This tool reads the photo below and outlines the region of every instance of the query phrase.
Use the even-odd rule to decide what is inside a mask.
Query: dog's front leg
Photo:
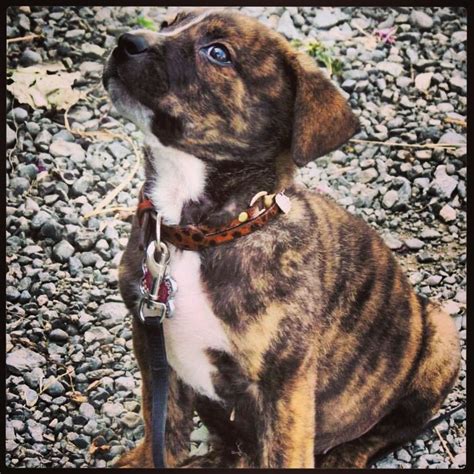
[[[167,406],[166,436],[165,441],[166,467],[175,467],[189,456],[190,444],[189,440],[193,425],[194,394],[191,388],[182,383],[178,378],[174,370],[169,368],[169,386]],[[142,411],[145,427],[145,435],[143,440],[132,450],[121,457],[114,467],[129,468],[154,468],[152,446],[152,425],[153,421],[151,415],[152,397],[151,388],[152,384],[149,360],[149,350],[144,341],[146,341],[145,327],[134,320],[133,329],[134,348],[142,378]]]
[[[315,416],[315,394],[316,372],[314,366],[308,367],[302,368],[282,387],[277,400],[272,400],[272,393],[262,390],[262,417],[263,423],[259,438],[261,442],[259,467],[266,468],[314,468]]]
[[[170,368],[169,383],[169,390],[165,441],[166,455],[166,467],[170,468],[175,467],[185,459],[189,455],[190,447],[190,435],[193,428],[194,394],[192,389],[179,380],[175,372]]]

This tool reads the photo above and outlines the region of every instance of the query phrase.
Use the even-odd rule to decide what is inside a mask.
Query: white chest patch
[[[147,136],[145,142],[149,147],[153,156],[153,163],[156,173],[155,184],[151,191],[150,197],[157,211],[161,212],[164,222],[168,224],[178,224],[179,222],[183,205],[186,201],[198,199],[204,191],[206,176],[204,163],[197,158],[189,154],[173,148],[164,146],[154,137]]]
[[[219,400],[212,381],[212,375],[216,370],[209,360],[205,350],[210,348],[229,352],[230,345],[221,323],[212,310],[202,284],[200,270],[201,261],[198,253],[190,251],[179,251],[170,246],[170,274],[177,281],[178,289],[175,298],[175,311],[173,317],[164,321],[165,343],[169,362],[179,377],[196,391],[214,400]],[[163,146],[155,139],[148,138],[147,142],[152,152],[157,175],[155,184],[150,191],[150,197],[156,209],[161,212],[164,222],[171,224],[179,223],[183,204],[189,200],[197,200],[204,190],[205,180],[205,165],[194,156]]]
[[[200,258],[196,252],[188,251],[171,251],[171,274],[178,284],[178,289],[175,299],[175,312],[172,318],[164,320],[164,328],[166,345],[169,362],[180,378],[198,392],[212,399],[219,400],[212,381],[212,374],[217,370],[210,362],[205,350],[210,348],[229,352],[229,342],[220,322],[214,314],[210,306],[207,296],[203,291],[200,274]]]

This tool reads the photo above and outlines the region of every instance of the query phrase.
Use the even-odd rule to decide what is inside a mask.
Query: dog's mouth
[[[103,84],[111,99],[114,104],[119,98],[117,92],[120,92],[120,96],[126,95],[128,96],[133,95],[127,86],[127,82],[121,74],[118,66],[117,61],[114,57],[114,53],[116,50],[115,48],[114,50],[108,59],[104,67],[102,79]]]
[[[148,132],[153,114],[152,110],[141,102],[133,93],[125,77],[121,74],[120,67],[114,55],[115,49],[108,59],[104,67],[102,79],[103,84],[109,96],[111,101],[119,113],[124,117],[131,121],[144,132]]]
[[[118,78],[118,73],[116,64],[113,58],[113,51],[112,53],[105,63],[102,78],[102,82],[104,86],[108,93],[109,91],[109,84],[111,79],[114,78]]]

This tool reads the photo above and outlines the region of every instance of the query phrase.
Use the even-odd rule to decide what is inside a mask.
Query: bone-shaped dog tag
[[[277,205],[283,213],[287,214],[291,209],[291,202],[289,198],[282,192],[279,193],[275,195],[275,201]]]

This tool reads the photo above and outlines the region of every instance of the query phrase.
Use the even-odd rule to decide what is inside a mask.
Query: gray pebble
[[[40,231],[41,235],[46,238],[50,238],[55,241],[59,241],[62,237],[64,232],[64,227],[56,221],[52,219],[50,219],[43,224]]]
[[[289,39],[293,39],[299,37],[298,31],[295,27],[293,21],[289,12],[285,11],[278,22],[277,31],[285,36]]]
[[[98,253],[92,252],[83,252],[79,257],[82,264],[87,267],[88,266],[92,266],[96,265],[97,262],[100,261],[100,256],[96,254]]]
[[[456,421],[456,422],[460,422],[466,420],[466,410],[463,408],[459,410],[452,415],[452,419]]]
[[[124,412],[124,408],[122,404],[120,403],[119,403],[108,402],[103,404],[102,409],[102,413],[106,416],[110,418],[115,418],[119,416],[120,414]]]
[[[404,71],[402,64],[388,61],[383,61],[381,62],[380,62],[376,65],[377,69],[383,72],[385,72],[391,75],[391,76],[398,77],[402,75]]]
[[[403,449],[401,449],[396,452],[396,457],[400,460],[409,463],[411,462],[411,457],[407,450]]]
[[[135,388],[135,381],[133,377],[118,377],[115,381],[115,387],[117,391],[121,391],[132,392]]]
[[[417,260],[421,263],[428,263],[439,260],[439,258],[438,256],[431,253],[424,251],[422,251],[417,254]]]
[[[30,408],[36,405],[36,404],[38,400],[38,393],[27,385],[23,384],[22,384],[18,386],[18,391],[23,399],[25,400],[26,406]]]
[[[347,16],[339,10],[333,11],[319,9],[316,13],[313,23],[316,28],[321,29],[328,29],[342,22],[347,20]]]
[[[14,195],[19,196],[23,194],[28,190],[30,186],[30,182],[29,179],[21,177],[16,177],[12,179],[11,179],[9,183],[9,187],[13,192]]]
[[[424,247],[424,242],[416,238],[410,238],[412,239],[408,239],[404,240],[405,245],[410,249],[413,250],[418,250]]]
[[[69,339],[69,335],[64,330],[57,328],[59,329],[54,329],[50,332],[49,337],[50,340],[56,342],[64,342],[68,340]]]
[[[359,182],[366,184],[373,181],[378,177],[378,173],[376,169],[374,168],[367,168],[362,171],[359,175]]]
[[[442,278],[441,276],[437,275],[432,275],[424,281],[424,285],[425,284],[429,286],[436,286],[441,282]]]
[[[84,427],[83,430],[86,435],[93,436],[97,434],[98,429],[98,425],[96,420],[94,419],[90,419]],[[94,410],[94,417],[95,415],[95,408]]]
[[[26,127],[28,131],[32,137],[36,137],[41,131],[42,130],[39,124],[35,122],[27,122],[26,125]]]
[[[101,316],[102,324],[107,328],[113,327],[123,323],[124,320],[128,314],[128,310],[123,303],[111,302],[106,303],[98,307],[97,313],[100,318]]]
[[[94,327],[84,333],[84,338],[87,343],[99,342],[104,343],[109,343],[113,341],[113,337],[107,329],[103,327]]]
[[[47,212],[42,210],[40,210],[34,216],[31,222],[31,227],[34,229],[40,229],[44,224],[52,219],[51,215]]]
[[[436,169],[435,174],[435,178],[434,183],[440,191],[442,196],[446,198],[450,198],[452,194],[458,185],[458,181],[454,178],[450,176],[446,173],[446,165],[439,165]]]
[[[10,112],[9,116],[12,116],[14,120],[17,124],[21,124],[25,122],[28,118],[29,114],[28,113],[24,108],[20,107],[16,107]]]
[[[60,141],[72,142],[76,141],[74,135],[67,130],[60,130],[59,132],[55,133],[52,137],[52,141]]]
[[[397,250],[401,248],[402,248],[402,242],[391,234],[389,234],[384,236],[384,240],[387,245],[388,248],[392,250]]]
[[[384,208],[389,209],[393,207],[398,201],[399,197],[398,192],[395,190],[389,190],[384,196],[382,202]]]
[[[47,151],[50,143],[51,143],[52,139],[52,135],[45,129],[43,129],[37,134],[35,139],[34,142],[36,146],[40,147],[41,150],[46,151]]]
[[[95,408],[89,403],[85,402],[80,404],[79,411],[82,415],[88,419],[91,419],[96,417]]]
[[[16,134],[14,130],[7,124],[6,127],[6,142],[7,148],[9,148],[13,146],[16,142]]]
[[[38,367],[46,363],[46,359],[41,355],[29,349],[22,348],[9,353],[8,353],[6,357],[6,366],[11,372],[16,374],[20,374],[26,371],[30,371],[36,367]]]
[[[457,217],[457,211],[450,206],[450,205],[446,204],[440,211],[439,215],[443,221],[448,223],[451,222],[455,221]]]
[[[453,465],[458,467],[461,468],[465,467],[466,463],[466,453],[460,453],[455,456],[454,455],[454,460]]]
[[[421,233],[420,236],[422,239],[427,240],[433,240],[438,239],[441,235],[439,232],[434,229],[428,228],[424,228]]]
[[[68,157],[75,156],[76,159],[82,157],[83,161],[85,158],[85,152],[83,148],[78,144],[66,141],[64,139],[60,139],[52,142],[49,148],[49,152],[52,156],[57,157]]]
[[[84,195],[88,192],[91,182],[90,184],[90,179],[87,177],[81,177],[74,182],[71,188],[72,195],[76,197]]]
[[[68,30],[65,35],[65,38],[71,40],[76,40],[80,39],[84,36],[85,32],[85,30],[81,29],[70,29],[72,30]]]
[[[53,257],[60,262],[66,262],[74,253],[74,248],[68,241],[64,240],[63,240],[56,244],[53,248]]]
[[[27,32],[29,32],[31,28],[31,26],[30,19],[25,14],[22,14],[18,15],[18,23],[21,28]]]
[[[69,270],[69,271],[72,277],[74,277],[78,275],[83,267],[82,263],[81,262],[77,257],[73,256],[69,258],[68,266]]]
[[[31,371],[25,372],[23,376],[25,381],[29,387],[35,389],[39,388],[40,385],[45,377],[44,374],[43,370],[39,367],[34,367]]]
[[[128,412],[121,416],[120,421],[129,429],[133,429],[137,427],[143,423],[142,419],[139,413]]]
[[[37,175],[38,170],[35,164],[28,164],[26,165],[22,165],[18,167],[18,174],[22,177],[28,178],[31,181],[35,179]]]
[[[433,76],[433,73],[429,72],[425,73],[422,73],[418,74],[415,78],[415,87],[419,90],[423,92],[427,91],[429,88],[431,84],[431,80]]]
[[[46,393],[54,397],[58,397],[64,394],[66,390],[65,389],[61,382],[56,379],[55,377],[51,377],[45,381],[44,386]]]
[[[458,76],[455,76],[451,78],[449,82],[450,82],[451,89],[456,92],[463,94],[467,94],[467,80],[463,78]]]
[[[459,134],[456,132],[451,131],[446,133],[445,133],[440,137],[439,142],[439,143],[448,144],[466,144],[466,136],[464,135]]]
[[[410,19],[413,25],[423,30],[428,30],[432,28],[433,24],[433,18],[429,15],[423,11],[419,9],[413,9],[413,10],[410,16]]]
[[[39,63],[42,63],[42,56],[38,53],[28,48],[26,49],[25,49],[21,55],[20,60],[20,64],[25,67],[32,66]]]
[[[42,443],[43,441],[43,435],[45,428],[44,426],[32,419],[28,419],[27,422],[28,431],[33,439],[35,443]]]

